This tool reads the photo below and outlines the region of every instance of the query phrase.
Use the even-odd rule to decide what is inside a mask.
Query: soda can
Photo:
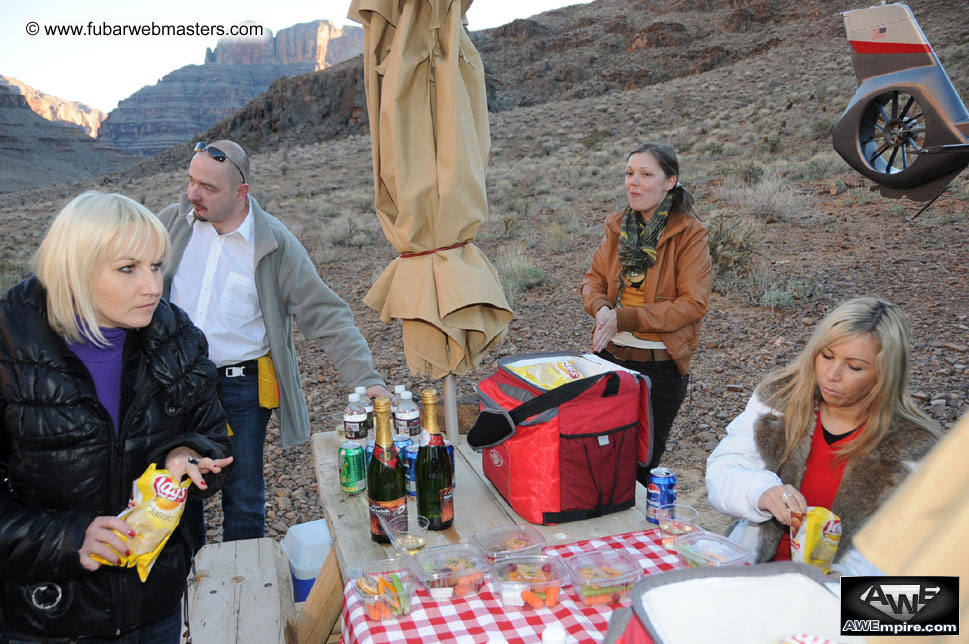
[[[340,472],[340,482],[341,490],[349,494],[355,494],[365,490],[366,486],[365,455],[363,446],[353,442],[347,441],[339,448],[338,457]]]
[[[406,447],[410,446],[414,443],[410,436],[406,434],[395,434],[393,437],[394,444],[398,451],[398,454],[403,454]]]
[[[371,439],[366,445],[365,452],[365,471],[369,471],[369,464],[372,457],[375,445],[375,440]]]
[[[409,445],[404,449],[405,459],[404,458],[405,465],[406,491],[409,496],[416,497],[417,493],[417,487],[416,464],[419,448],[417,445]]]
[[[454,448],[452,444],[446,439],[444,439],[444,443],[448,453],[451,465],[452,471],[452,489],[456,487],[455,460]]]
[[[658,510],[663,505],[676,503],[678,485],[676,476],[671,469],[663,467],[656,467],[651,470],[647,482],[647,497],[646,520],[658,526]]]

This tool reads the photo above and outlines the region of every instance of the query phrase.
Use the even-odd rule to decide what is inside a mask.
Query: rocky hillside
[[[41,117],[32,110],[26,97],[0,84],[0,194],[34,188],[106,174],[131,164],[133,160],[122,156],[84,133],[78,126],[54,123]]]
[[[64,99],[44,93],[11,77],[0,75],[0,86],[6,86],[14,93],[24,96],[30,108],[40,116],[54,123],[65,125],[73,125],[79,127],[90,137],[97,138],[101,123],[107,117],[106,113],[90,107],[85,104]]]
[[[271,32],[260,38],[222,38],[215,50],[206,50],[204,64],[185,66],[163,77],[157,84],[145,87],[123,101],[109,114],[102,127],[99,140],[128,155],[148,156],[186,141],[265,92],[276,79],[305,73],[325,68],[362,52],[362,29],[355,27],[340,28],[327,21],[314,21],[283,29],[273,36]]]
[[[698,210],[723,257],[730,250],[751,269],[730,279],[718,275],[693,365],[690,395],[675,422],[665,462],[679,474],[681,499],[699,508],[703,527],[724,531],[731,520],[708,507],[703,480],[705,459],[766,372],[788,362],[801,348],[818,320],[846,297],[865,294],[885,297],[905,309],[912,327],[911,389],[919,405],[947,430],[969,409],[969,172],[961,175],[927,212],[911,220],[922,204],[884,199],[832,152],[830,129],[857,86],[838,19],[839,1],[803,0],[800,23],[777,22],[785,35],[776,46],[729,64],[644,87],[502,110],[490,114],[492,146],[487,175],[489,214],[475,241],[496,264],[516,316],[506,337],[477,372],[458,377],[458,394],[473,397],[475,383],[493,372],[496,359],[528,352],[588,349],[592,319],[582,310],[578,290],[608,213],[623,205],[623,169],[627,152],[649,138],[667,141],[679,151],[682,181],[697,197]],[[442,387],[411,376],[403,356],[400,322],[387,326],[361,301],[381,269],[398,256],[381,232],[374,213],[371,150],[365,126],[355,125],[361,135],[316,139],[316,129],[297,127],[308,111],[288,125],[281,115],[313,104],[311,92],[330,90],[320,78],[349,73],[349,63],[302,77],[299,91],[286,93],[280,80],[252,123],[242,118],[257,102],[223,122],[261,142],[252,159],[254,194],[261,204],[290,227],[308,249],[323,279],[346,300],[374,352],[375,366],[389,384]],[[78,192],[91,188],[122,191],[156,211],[173,202],[185,187],[190,150],[184,146],[112,175],[34,191],[0,195],[0,289],[24,277],[50,217]],[[289,526],[322,517],[309,447],[281,448],[276,423],[271,424],[266,454],[268,534],[280,539]],[[965,0],[921,0],[912,8],[963,98],[969,103],[969,25],[951,18],[964,9]],[[296,338],[313,431],[330,430],[348,390],[318,343]],[[713,5],[754,11],[738,0],[666,2],[652,20],[669,20],[675,9],[684,24],[696,22],[690,7],[709,19]],[[209,505],[209,538],[218,539],[221,515]],[[592,14],[617,4],[601,2],[575,9]],[[628,0],[631,14],[660,4]],[[607,75],[610,61],[602,58],[594,73]],[[344,91],[349,106],[362,88]],[[852,0],[848,8],[867,6],[871,0]],[[780,1],[765,5],[779,11],[788,5]]]
[[[724,67],[767,52],[793,39],[823,38],[840,47],[845,42],[837,11],[848,7],[849,2],[803,2],[799,0],[638,0],[600,0],[587,4],[566,7],[512,22],[497,28],[470,33],[485,63],[489,111],[498,112],[529,105],[606,95],[654,85]],[[280,144],[306,143],[338,136],[368,133],[363,82],[362,57],[341,67],[278,81],[269,91],[205,133],[204,137],[229,136],[255,149]]]

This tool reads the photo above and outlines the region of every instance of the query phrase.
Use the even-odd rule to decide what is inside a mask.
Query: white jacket
[[[784,483],[777,474],[767,469],[754,441],[754,426],[757,419],[768,413],[776,413],[761,401],[755,393],[749,401],[744,411],[727,426],[727,434],[707,459],[706,482],[709,501],[714,508],[726,514],[746,519],[734,526],[728,537],[756,552],[759,537],[760,524],[771,519],[771,513],[758,509],[759,498],[767,489]],[[831,569],[846,575],[885,575],[854,548],[850,547],[840,560],[832,564]]]
[[[754,425],[757,419],[773,411],[761,401],[755,393],[749,401],[744,411],[727,426],[727,434],[707,459],[706,480],[709,501],[714,508],[726,514],[747,519],[752,522],[768,521],[772,516],[769,512],[758,509],[758,500],[767,489],[784,483],[777,474],[767,469],[754,441]]]

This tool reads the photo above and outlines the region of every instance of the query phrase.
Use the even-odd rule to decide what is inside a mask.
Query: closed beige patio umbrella
[[[453,377],[477,366],[485,353],[502,339],[513,316],[493,265],[472,242],[487,213],[485,171],[490,149],[490,139],[483,65],[464,27],[464,15],[472,0],[352,0],[348,16],[365,27],[365,83],[372,141],[376,211],[386,237],[401,254],[382,272],[363,301],[379,312],[383,322],[402,319],[405,356],[412,374],[445,379],[445,404],[454,407]],[[449,439],[456,439],[456,416],[447,418]]]

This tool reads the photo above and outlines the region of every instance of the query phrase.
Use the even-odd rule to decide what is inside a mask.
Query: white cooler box
[[[295,602],[305,601],[332,546],[332,540],[324,518],[290,527],[280,545],[289,562],[292,576]]]

